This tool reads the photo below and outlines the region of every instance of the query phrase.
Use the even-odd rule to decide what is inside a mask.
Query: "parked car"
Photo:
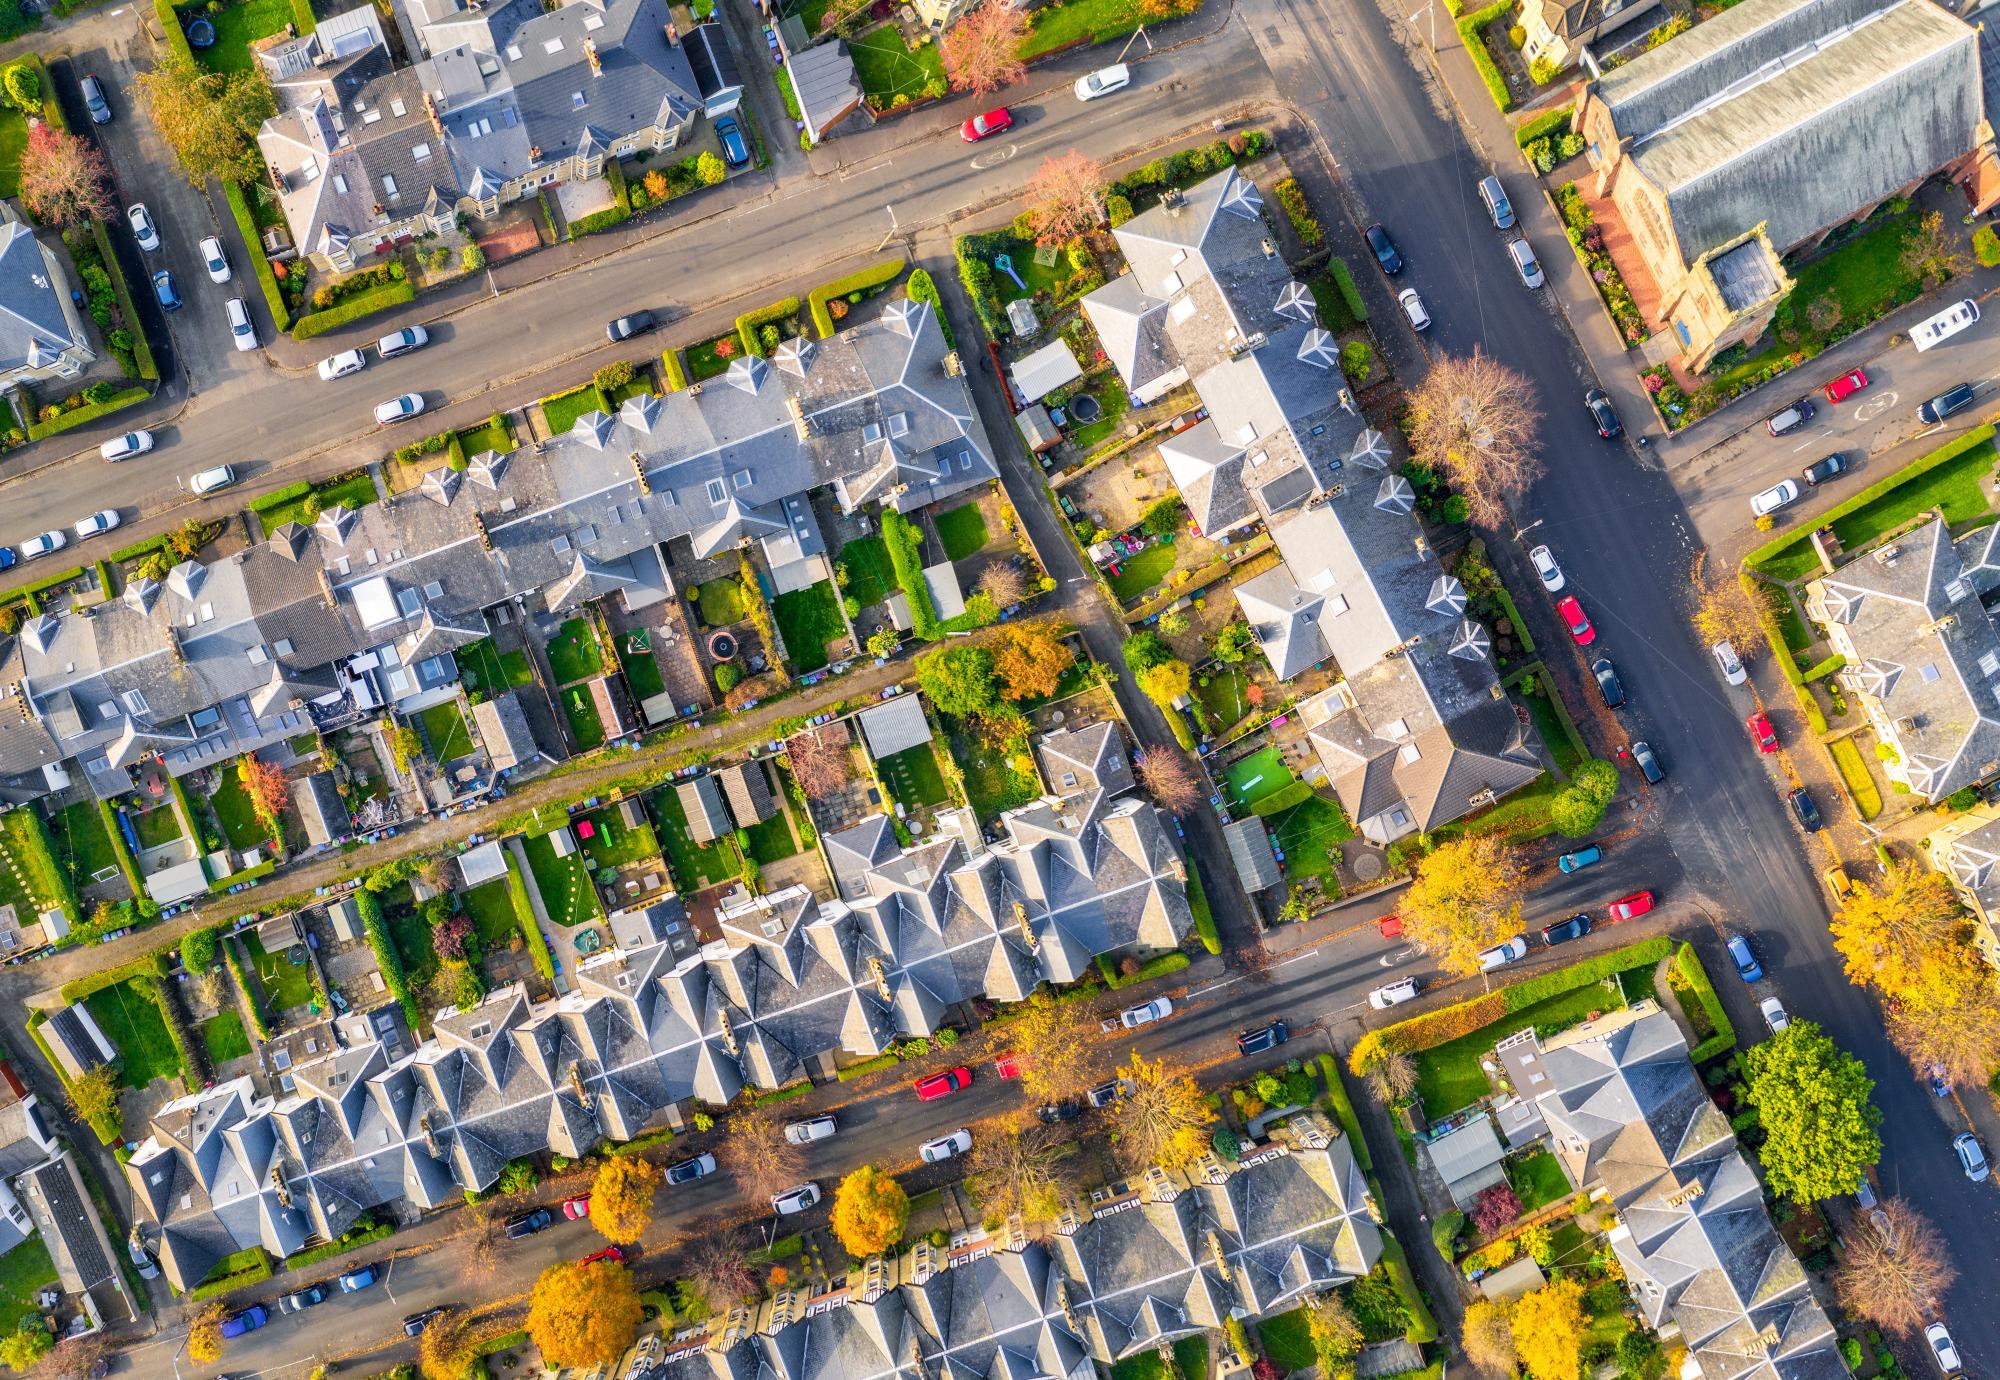
[[[337,1282],[342,1293],[352,1293],[361,1291],[377,1283],[381,1277],[379,1268],[373,1263],[357,1267],[340,1275]]]
[[[654,313],[644,310],[615,319],[607,325],[607,336],[610,342],[616,344],[654,330],[658,323]]]
[[[364,352],[359,348],[343,351],[318,363],[318,375],[322,381],[330,381],[356,373],[366,367],[367,359]]]
[[[198,248],[212,282],[219,284],[231,282],[232,274],[222,242],[218,237],[211,236],[200,240]]]
[[[1101,1109],[1113,1105],[1122,1093],[1129,1092],[1129,1087],[1123,1079],[1113,1079],[1090,1088],[1086,1095],[1086,1099],[1091,1107]]]
[[[1557,603],[1557,611],[1577,645],[1589,645],[1595,640],[1595,630],[1575,596],[1566,596]]]
[[[1797,481],[1786,479],[1752,497],[1751,506],[1754,516],[1763,517],[1773,514],[1797,500],[1802,492]]]
[[[142,203],[135,203],[128,208],[127,217],[131,229],[141,249],[147,252],[156,252],[162,248],[156,225],[147,207]]]
[[[1545,926],[1540,932],[1545,945],[1552,946],[1582,938],[1590,932],[1592,925],[1590,915],[1579,913],[1564,921]]]
[[[809,1182],[784,1191],[773,1196],[770,1201],[773,1210],[780,1216],[792,1215],[808,1210],[820,1200],[820,1191],[816,1183]]]
[[[280,1313],[295,1313],[322,1303],[328,1298],[329,1292],[323,1283],[317,1283],[277,1298],[276,1305]]]
[[[1608,909],[1609,918],[1613,923],[1628,921],[1650,912],[1656,905],[1655,895],[1649,889],[1622,897],[1612,902]]]
[[[1131,68],[1125,64],[1115,64],[1090,73],[1076,81],[1074,88],[1077,98],[1082,101],[1091,101],[1126,88],[1131,82]]]
[[[567,1220],[581,1220],[587,1218],[591,1199],[590,1195],[586,1193],[566,1199],[561,1204],[563,1215]]]
[[[1779,741],[1767,713],[1759,711],[1747,717],[1745,722],[1754,743],[1761,754],[1775,753]]]
[[[10,569],[17,563],[18,557],[16,551],[12,546],[0,545],[0,570]],[[17,954],[14,959],[6,960],[10,962],[18,962],[22,956]]]
[[[1924,1335],[1941,1370],[1947,1375],[1953,1375],[1962,1369],[1962,1362],[1946,1327],[1942,1322],[1934,1322],[1925,1328]]]
[[[1729,640],[1723,638],[1711,647],[1711,652],[1725,678],[1726,683],[1733,686],[1743,684],[1747,679],[1747,673]]]
[[[1802,477],[1809,486],[1816,486],[1829,480],[1846,470],[1847,462],[1842,452],[1832,452],[1802,469]]]
[[[110,531],[119,526],[122,520],[120,514],[115,510],[106,509],[90,515],[74,524],[73,530],[79,540],[87,540]]]
[[[1866,388],[1869,384],[1869,379],[1864,370],[1857,368],[1822,386],[1824,394],[1829,404],[1837,404],[1854,393]]]
[[[1404,264],[1396,245],[1383,225],[1376,223],[1364,230],[1364,237],[1383,272],[1389,276],[1395,276],[1402,271]]]
[[[412,325],[386,335],[377,341],[377,351],[384,360],[422,348],[430,342],[427,330],[422,325]]]
[[[1591,845],[1579,850],[1563,854],[1558,859],[1559,869],[1566,874],[1570,874],[1597,863],[1602,860],[1602,848],[1596,845]]]
[[[410,419],[422,413],[427,405],[421,394],[406,393],[377,405],[373,412],[377,424],[386,426]]]
[[[1546,590],[1552,594],[1561,591],[1566,583],[1564,575],[1547,545],[1538,545],[1529,552],[1531,563]]]
[[[1612,662],[1607,658],[1599,658],[1591,664],[1591,670],[1606,706],[1613,709],[1621,707],[1625,701],[1625,694]]]
[[[959,1155],[969,1153],[973,1142],[968,1128],[961,1128],[944,1136],[923,1143],[918,1147],[920,1159],[926,1163],[941,1163]]]
[[[1794,789],[1787,794],[1787,801],[1802,828],[1808,832],[1816,832],[1822,828],[1824,820],[1806,788],[1800,787]]]
[[[1664,771],[1661,762],[1647,741],[1642,740],[1632,744],[1630,751],[1634,762],[1639,768],[1646,781],[1650,784],[1658,784],[1664,779]]]
[[[713,1153],[704,1153],[678,1162],[669,1166],[666,1172],[666,1181],[669,1186],[676,1186],[694,1181],[716,1172],[719,1165]]]
[[[838,1129],[835,1116],[830,1113],[807,1120],[788,1124],[785,1129],[785,1138],[791,1145],[804,1146],[833,1137]]]
[[[1976,1183],[1985,1181],[1989,1175],[1990,1168],[1982,1147],[1975,1135],[1969,1132],[1962,1132],[1954,1140],[1952,1145],[1967,1178]]]
[[[505,1230],[508,1240],[518,1240],[536,1234],[553,1224],[555,1216],[545,1207],[539,1207],[510,1216],[505,1223]]]
[[[1523,284],[1530,289],[1538,289],[1544,285],[1545,279],[1542,269],[1531,247],[1525,239],[1516,239],[1507,243],[1507,253]]]
[[[1759,1008],[1769,1030],[1774,1035],[1788,1027],[1790,1019],[1778,997],[1767,997],[1760,1002]]]
[[[1742,980],[1747,983],[1757,982],[1763,978],[1763,971],[1746,937],[1739,934],[1728,936],[1725,947]]]
[[[1507,230],[1515,225],[1515,214],[1498,178],[1489,174],[1478,182],[1476,190],[1495,228],[1499,230]]]
[[[67,535],[60,530],[49,530],[21,542],[20,551],[23,560],[32,561],[46,556],[64,548],[67,543]]]
[[[1371,991],[1368,998],[1371,1008],[1386,1009],[1406,1002],[1418,995],[1419,988],[1416,978],[1407,978],[1378,987]]]
[[[139,429],[108,440],[100,446],[100,455],[105,461],[115,463],[149,452],[154,446],[154,439],[150,431]]]
[[[967,1067],[961,1067],[918,1079],[913,1086],[920,1100],[928,1101],[940,1099],[969,1087],[972,1080],[971,1070]]]
[[[1919,420],[1927,424],[1936,424],[1971,405],[1975,397],[1974,385],[1967,383],[1962,383],[1922,403],[1918,411]]]
[[[230,298],[225,301],[225,314],[231,333],[235,349],[240,352],[255,351],[259,344],[255,327],[243,298]]]
[[[1768,433],[1774,437],[1782,436],[1807,424],[1816,412],[1810,398],[1800,397],[1767,418],[1765,422]]]
[[[403,1330],[406,1337],[418,1337],[430,1322],[450,1311],[448,1307],[441,1305],[429,1308],[407,1315],[403,1319]]]
[[[269,1321],[269,1313],[262,1305],[253,1305],[226,1317],[221,1325],[220,1335],[226,1339],[232,1339],[261,1328]]]
[[[1044,1124],[1054,1125],[1074,1119],[1083,1115],[1086,1110],[1084,1103],[1076,1099],[1066,1099],[1055,1103],[1045,1104],[1038,1108],[1036,1114],[1038,1119]]]
[[[232,486],[237,479],[232,466],[225,464],[201,471],[192,476],[188,482],[190,490],[198,496],[208,494]]]
[[[152,274],[152,281],[158,301],[163,311],[170,312],[179,310],[183,303],[170,271],[162,268]]]
[[[86,76],[81,79],[80,85],[90,118],[93,123],[101,125],[110,123],[114,117],[100,82],[95,76]]]
[[[1104,1022],[1107,1029],[1114,1030],[1120,1028],[1131,1029],[1163,1019],[1172,1014],[1174,1008],[1170,998],[1161,997],[1123,1010],[1115,1021]]]
[[[1267,1025],[1240,1032],[1236,1038],[1239,1054],[1245,1056],[1267,1052],[1287,1042],[1290,1036],[1286,1022],[1280,1019],[1272,1021]]]
[[[627,1258],[625,1249],[615,1243],[580,1258],[578,1263],[583,1264],[603,1263],[624,1264]]]
[[[738,123],[733,117],[727,116],[715,122],[715,130],[725,163],[731,168],[742,168],[750,163],[751,159],[746,140]]]
[[[1423,332],[1429,328],[1431,320],[1419,294],[1412,288],[1404,288],[1398,295],[1398,300],[1414,331]]]
[[[976,142],[992,135],[1006,131],[1013,126],[1013,118],[1009,109],[1002,107],[992,111],[976,115],[964,121],[961,128],[962,139],[966,142]]]
[[[1481,971],[1492,971],[1525,957],[1528,947],[1525,935],[1518,935],[1505,940],[1500,944],[1481,952],[1478,956]]]
[[[1584,403],[1602,439],[1612,439],[1622,434],[1622,425],[1609,396],[1602,389],[1592,388],[1586,392]]]

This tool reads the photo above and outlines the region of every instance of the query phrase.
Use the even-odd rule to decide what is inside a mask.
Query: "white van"
[[[1980,308],[1975,300],[1968,298],[1940,312],[1914,327],[1911,332],[1912,343],[1919,352],[1924,351],[1980,321]]]

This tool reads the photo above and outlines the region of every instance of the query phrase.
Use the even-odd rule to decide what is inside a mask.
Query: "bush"
[[[801,305],[798,297],[789,297],[736,317],[736,330],[738,338],[746,354],[769,356],[774,346],[767,346],[760,328],[783,321],[797,314]]]
[[[1212,1134],[1211,1139],[1212,1147],[1219,1158],[1232,1163],[1240,1159],[1242,1146],[1240,1138],[1228,1127],[1219,1125]]]
[[[65,432],[150,398],[150,390],[141,385],[120,390],[100,391],[98,397],[59,413],[44,421],[31,422],[27,429],[28,440],[38,440]]]
[[[835,330],[827,305],[831,298],[845,297],[892,283],[903,272],[904,260],[897,258],[882,262],[817,287],[808,295],[812,318],[821,338],[831,338]]]
[[[926,269],[920,268],[913,270],[906,285],[906,291],[910,300],[930,305],[948,349],[956,349],[951,328],[933,279]]]
[[[328,309],[311,313],[293,323],[292,334],[295,340],[308,340],[370,315],[414,300],[417,291],[405,279],[359,293]]]
[[[1112,194],[1106,197],[1106,211],[1110,228],[1117,229],[1131,220],[1136,212],[1127,196]]]
[[[1335,256],[1328,262],[1328,268],[1349,314],[1356,322],[1367,323],[1368,311],[1348,266],[1341,258]]]
[[[1432,1238],[1436,1248],[1447,1263],[1456,1262],[1456,1245],[1466,1223],[1465,1213],[1454,1210],[1442,1215],[1432,1223]]]
[[[1484,42],[1483,31],[1488,25],[1508,14],[1513,6],[1513,0],[1496,0],[1493,4],[1458,19],[1456,23],[1462,41],[1498,109],[1504,114],[1513,107],[1513,99],[1500,72]]]
[[[1357,339],[1348,342],[1341,347],[1340,360],[1343,373],[1357,385],[1366,383],[1372,372],[1372,349],[1366,341]]]
[[[1560,132],[1568,128],[1571,118],[1570,108],[1564,107],[1546,112],[1522,123],[1515,131],[1517,146],[1523,149],[1537,140],[1554,137]]]
[[[1296,178],[1286,177],[1275,184],[1274,191],[1294,230],[1308,249],[1318,249],[1324,242],[1324,231],[1315,217]]]

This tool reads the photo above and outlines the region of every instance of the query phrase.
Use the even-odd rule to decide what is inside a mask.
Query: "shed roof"
[[[930,728],[921,704],[915,695],[904,695],[873,707],[859,714],[860,726],[871,756],[878,760],[931,740]]]
[[[1051,392],[1083,376],[1083,371],[1067,342],[1058,339],[1017,360],[1011,368],[1012,379],[1019,392],[1030,402],[1037,401]]]
[[[1223,831],[1232,861],[1246,891],[1252,893],[1281,884],[1282,874],[1263,818],[1249,816],[1226,825]]]

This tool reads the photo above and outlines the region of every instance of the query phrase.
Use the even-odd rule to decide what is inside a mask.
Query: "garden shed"
[[[1225,838],[1233,864],[1246,891],[1251,894],[1279,885],[1284,880],[1263,818],[1251,816],[1231,823],[1224,828]]]
[[[468,890],[505,876],[507,869],[501,844],[497,839],[489,841],[460,855],[458,861],[464,887]]]
[[[862,732],[871,756],[878,761],[931,740],[930,728],[921,704],[915,695],[897,698],[864,711],[859,717]]]
[[[1506,1153],[1490,1118],[1482,1112],[1460,1127],[1424,1145],[1434,1169],[1445,1183],[1454,1203],[1462,1210],[1469,1211],[1480,1193],[1490,1187],[1507,1184],[1503,1163]]]
[[[1036,453],[1048,451],[1061,443],[1062,434],[1054,424],[1046,408],[1038,403],[1022,410],[1016,417],[1017,426],[1030,450]]]
[[[1058,339],[1016,361],[1011,369],[1012,381],[1021,399],[1029,403],[1037,402],[1048,394],[1083,377],[1084,372],[1067,342]]]

